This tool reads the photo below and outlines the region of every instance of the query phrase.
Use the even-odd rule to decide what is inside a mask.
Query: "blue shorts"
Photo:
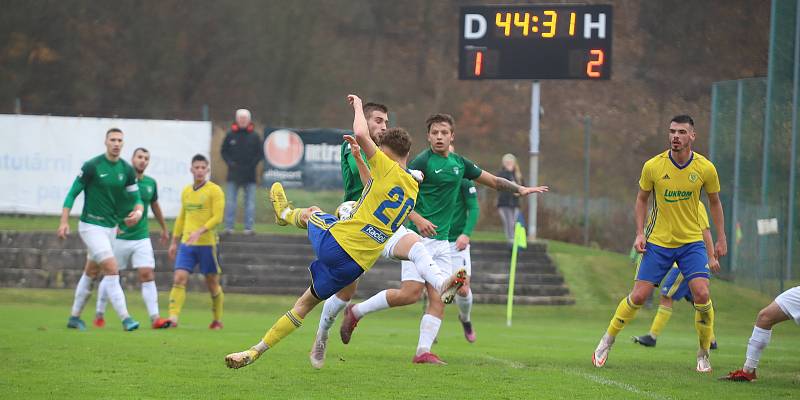
[[[684,279],[679,268],[673,266],[664,279],[661,286],[661,295],[676,300],[685,299],[690,302],[693,302],[693,298],[688,285],[688,281]]]
[[[317,258],[309,267],[312,281],[311,292],[318,299],[325,300],[356,280],[364,271],[339,244],[328,229],[338,221],[335,216],[321,212],[316,212],[310,218],[308,224],[308,237]]]
[[[651,282],[653,285],[658,286],[670,270],[673,264],[677,264],[679,270],[686,282],[690,281],[696,278],[710,278],[710,271],[708,265],[708,258],[704,242],[703,241],[686,244],[677,248],[665,248],[648,242],[645,247],[646,251],[643,256],[636,275],[636,280]]]
[[[189,245],[181,243],[177,251],[175,265],[175,269],[186,270],[191,274],[194,270],[195,266],[199,265],[200,272],[205,275],[212,274],[221,274],[221,269],[219,261],[219,256],[216,245]]]

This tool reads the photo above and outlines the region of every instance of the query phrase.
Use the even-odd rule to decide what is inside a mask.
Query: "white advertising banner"
[[[105,152],[104,140],[106,131],[113,126],[119,128],[125,133],[122,156],[129,163],[133,152],[137,147],[144,147],[150,152],[151,160],[145,174],[154,178],[158,185],[158,200],[166,217],[176,217],[180,207],[180,193],[184,186],[191,183],[190,165],[191,157],[198,153],[209,157],[211,141],[211,123],[206,121],[184,121],[9,115],[0,115],[0,183],[3,189],[0,193],[0,212],[13,213],[59,215],[66,195],[83,163],[87,160]],[[74,204],[71,215],[79,215],[83,204],[83,193]]]

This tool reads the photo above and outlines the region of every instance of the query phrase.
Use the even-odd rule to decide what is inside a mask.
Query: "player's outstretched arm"
[[[368,167],[361,156],[360,147],[356,140],[354,136],[344,135],[344,140],[350,144],[351,150],[351,156],[353,157],[358,169],[359,174],[362,184],[366,186],[371,178],[371,174]]]
[[[708,193],[709,207],[710,211],[715,227],[717,239],[715,247],[715,252],[717,257],[724,257],[727,253],[727,241],[724,226],[724,214],[720,198],[719,197],[719,192],[715,193]]]
[[[646,218],[647,210],[647,203],[650,195],[650,191],[645,191],[640,188],[638,192],[634,211],[636,227],[636,238],[634,244],[635,250],[640,253],[644,253],[645,251],[646,240],[644,232],[644,222]]]
[[[357,95],[349,94],[347,98],[348,103],[353,106],[354,114],[353,128],[356,140],[366,155],[367,159],[371,159],[378,149],[377,146],[370,137],[366,118],[364,114],[362,100]]]
[[[550,187],[546,186],[528,187],[520,185],[501,177],[498,177],[486,171],[482,171],[482,173],[475,181],[498,191],[510,192],[525,196],[532,193],[544,193],[548,191]]]

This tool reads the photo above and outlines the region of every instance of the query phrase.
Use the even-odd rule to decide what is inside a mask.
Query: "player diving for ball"
[[[304,318],[315,306],[354,282],[363,273],[369,270],[380,256],[390,237],[403,223],[414,207],[420,186],[405,167],[411,144],[411,137],[404,129],[394,128],[385,131],[379,148],[370,137],[360,98],[349,94],[348,99],[354,110],[353,128],[356,142],[364,151],[371,169],[372,178],[366,186],[351,218],[341,221],[314,206],[307,208],[292,208],[287,200],[281,184],[277,182],[271,186],[270,195],[277,223],[281,225],[291,224],[299,228],[308,230],[308,237],[316,256],[309,268],[311,275],[311,285],[286,314],[279,318],[256,345],[247,350],[227,355],[224,360],[229,368],[241,368],[254,362],[267,350],[271,348],[301,325]],[[446,279],[438,289],[443,296],[452,295],[463,283],[466,274],[463,269]]]
[[[526,187],[493,175],[477,167],[473,162],[449,150],[454,138],[455,123],[452,116],[445,114],[434,114],[427,119],[427,137],[430,147],[418,155],[409,165],[411,169],[421,171],[425,179],[420,185],[419,200],[408,218],[413,222],[411,229],[423,236],[422,243],[435,262],[445,273],[461,266],[452,266],[451,244],[449,240],[454,214],[464,179],[472,180],[494,189],[518,194],[523,196],[534,193],[543,193],[548,190],[548,186]],[[438,356],[430,351],[439,330],[444,312],[444,304],[426,277],[419,275],[413,263],[404,261],[402,265],[400,289],[390,289],[382,291],[361,303],[348,307],[341,328],[342,341],[348,343],[359,320],[370,313],[389,308],[412,304],[418,301],[425,289],[427,291],[429,303],[420,323],[420,333],[417,350],[411,362],[420,363],[445,364]],[[467,282],[459,292],[467,298],[471,293]],[[472,302],[462,301],[468,305]]]

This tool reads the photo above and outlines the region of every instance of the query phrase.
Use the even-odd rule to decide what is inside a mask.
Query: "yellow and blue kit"
[[[183,269],[191,273],[198,264],[201,274],[221,274],[217,244],[218,239],[215,228],[222,220],[225,201],[224,193],[220,187],[211,181],[207,181],[198,187],[187,185],[181,193],[181,208],[173,230],[173,235],[182,237],[175,261],[175,269]],[[186,243],[191,233],[204,226],[208,230],[195,242],[191,244]]]
[[[410,173],[379,150],[368,160],[372,178],[363,191],[361,197],[356,205],[351,219],[339,221],[332,215],[320,212],[314,213],[308,221],[308,236],[317,258],[309,267],[312,278],[311,292],[318,299],[326,299],[354,281],[364,272],[370,269],[380,255],[387,241],[403,222],[414,208],[419,188],[417,182]]]

